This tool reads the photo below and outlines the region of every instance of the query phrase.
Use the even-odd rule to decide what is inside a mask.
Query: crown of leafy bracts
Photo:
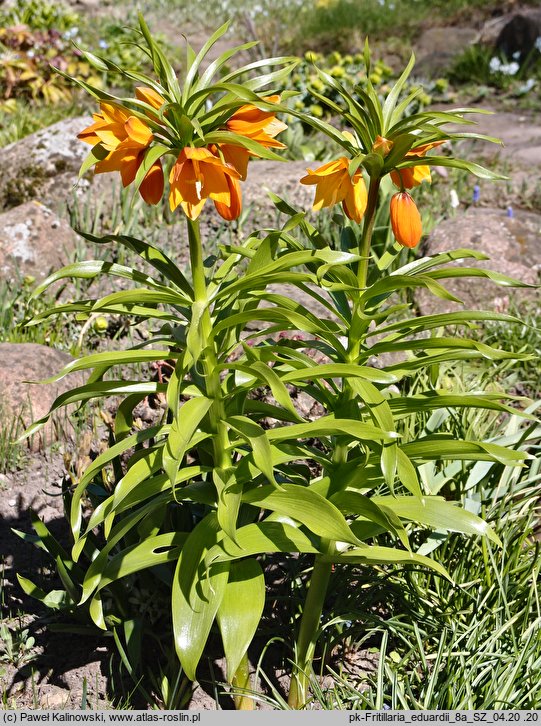
[[[339,105],[321,93],[311,90],[312,95],[327,106],[347,123],[349,129],[342,131],[320,119],[305,116],[300,112],[290,110],[293,115],[302,116],[305,121],[331,138],[346,151],[350,158],[349,173],[352,178],[362,165],[370,177],[381,177],[391,173],[394,182],[400,187],[400,176],[408,177],[416,167],[425,167],[416,176],[417,180],[415,184],[404,183],[405,188],[410,188],[426,178],[426,169],[431,166],[446,166],[465,170],[481,178],[490,179],[500,179],[505,178],[475,163],[447,156],[437,155],[426,156],[427,151],[451,140],[464,139],[480,139],[501,144],[499,139],[473,132],[451,131],[443,127],[449,124],[458,125],[475,125],[474,121],[464,118],[467,114],[491,112],[472,108],[461,108],[448,111],[423,111],[406,116],[412,103],[423,90],[418,87],[404,98],[402,93],[416,61],[413,53],[405,70],[382,102],[370,80],[371,63],[369,45],[365,42],[364,59],[367,77],[364,87],[356,84],[351,92],[334,77],[315,67],[318,76],[342,98],[344,105]]]
[[[285,146],[273,138],[287,126],[274,117],[280,98],[271,88],[281,84],[298,62],[296,58],[283,56],[250,63],[217,78],[227,62],[235,55],[254,46],[254,42],[245,43],[224,52],[203,70],[202,65],[209,51],[227,30],[230,23],[224,23],[196,54],[187,41],[186,70],[183,80],[179,77],[152,35],[143,18],[139,16],[139,31],[142,48],[152,63],[155,77],[121,67],[104,57],[79,49],[85,59],[99,71],[118,74],[133,82],[136,89],[135,97],[118,96],[63,73],[100,102],[100,113],[94,115],[94,123],[78,136],[93,146],[82,165],[80,176],[94,166],[97,173],[118,170],[125,185],[133,182],[147,202],[156,204],[163,192],[162,158],[170,154],[176,157],[180,168],[195,174],[193,189],[179,184],[179,168],[171,170],[171,208],[180,203],[188,216],[195,218],[206,198],[213,198],[221,215],[232,219],[240,213],[240,191],[237,180],[245,178],[249,156],[282,160],[273,150]],[[205,149],[193,153],[185,149]]]

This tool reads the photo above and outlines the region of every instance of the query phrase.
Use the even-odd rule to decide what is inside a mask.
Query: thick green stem
[[[380,178],[371,178],[361,238],[359,242],[359,254],[362,258],[359,262],[357,274],[358,286],[361,292],[366,288],[370,258],[371,244],[376,215],[380,182]],[[360,322],[361,307],[356,300],[353,306],[352,322],[348,334],[348,361],[355,363],[359,355],[361,343],[361,337],[358,331],[362,329]],[[348,450],[346,444],[336,444],[333,459],[334,463],[343,463],[347,461]],[[353,394],[347,380],[343,380],[343,390],[340,403],[341,407],[346,407],[353,398]]]
[[[225,413],[218,367],[217,352],[214,340],[212,336],[212,320],[208,303],[208,297],[205,272],[203,262],[202,247],[198,222],[187,219],[192,280],[195,304],[204,306],[199,323],[203,350],[202,363],[205,385],[205,393],[213,402],[209,414],[209,418],[213,434],[214,460],[214,466],[222,468],[226,468],[230,465],[229,442],[227,427],[225,423]]]
[[[206,396],[213,401],[208,415],[211,430],[213,434],[213,461],[215,468],[228,469],[231,465],[230,443],[218,365],[218,353],[215,340],[212,334],[213,325],[210,311],[199,226],[198,221],[187,220],[194,301],[194,306],[203,306],[199,323],[202,351],[201,360]],[[247,655],[245,655],[231,683],[241,689],[250,689],[251,683]],[[236,708],[240,710],[248,710],[253,708],[254,700],[246,697],[235,697]]]
[[[206,302],[207,298],[206,280],[203,262],[202,248],[199,225],[198,221],[187,219],[190,259],[192,277],[192,281],[194,292],[194,300],[197,302]]]
[[[316,643],[320,627],[320,621],[330,576],[332,571],[332,563],[322,561],[320,557],[316,558],[306,600],[304,605],[297,644],[296,665],[293,671],[288,700],[288,705],[295,710],[303,707],[307,701],[309,682]]]
[[[371,244],[377,209],[377,205],[380,183],[380,177],[375,177],[370,180],[367,203],[367,207],[365,212],[363,228],[361,238],[359,245],[359,255],[362,257],[359,263],[357,276],[359,288],[362,289],[366,288],[370,256]]]

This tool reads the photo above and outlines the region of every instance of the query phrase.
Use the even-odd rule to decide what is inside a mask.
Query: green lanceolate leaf
[[[172,290],[146,274],[127,266],[100,260],[87,260],[68,265],[50,275],[38,286],[32,291],[32,298],[38,297],[53,283],[62,279],[69,278],[92,279],[100,275],[108,275],[128,279],[141,284],[145,284],[155,290],[162,291],[167,298],[164,302],[168,301],[168,296],[174,295],[179,304],[186,304],[187,300],[185,296],[180,296],[179,291],[174,294]]]
[[[57,397],[53,403],[49,412],[40,419],[32,423],[28,429],[20,436],[19,442],[31,436],[43,427],[54,413],[55,411],[64,406],[89,400],[93,398],[98,398],[113,395],[129,395],[135,393],[143,393],[147,395],[158,392],[166,389],[162,384],[150,383],[142,383],[126,381],[101,381],[84,386],[72,389]]]
[[[469,162],[459,159],[447,157],[435,156],[428,156],[417,159],[413,159],[404,164],[400,164],[396,167],[421,165],[442,166],[456,168],[470,172],[479,178],[490,180],[499,180],[506,179],[506,176],[489,170],[482,166],[473,162]]]
[[[368,333],[368,337],[375,335],[379,336],[387,333],[400,331],[410,333],[419,330],[428,330],[445,326],[466,325],[473,323],[485,321],[497,321],[518,324],[525,324],[518,318],[507,314],[484,311],[456,311],[458,312],[444,313],[432,315],[422,316],[394,322]]]
[[[496,544],[501,545],[500,540],[489,525],[477,516],[453,503],[445,501],[442,497],[376,497],[371,498],[375,504],[387,507],[401,518],[438,529],[485,536]]]
[[[205,561],[207,553],[216,543],[219,533],[219,526],[215,513],[210,513],[198,524],[188,537],[182,549],[175,571],[172,588],[172,603],[173,629],[176,651],[185,674],[191,680],[195,679],[197,666],[206,643],[213,622],[224,595],[228,580],[229,566],[227,562],[213,563],[207,567]]]
[[[98,162],[106,157],[110,153],[109,150],[105,149],[101,143],[97,143],[91,150],[87,156],[84,160],[79,171],[79,179],[90,169]]]
[[[246,525],[236,530],[236,540],[224,538],[208,552],[207,559],[208,563],[234,560],[270,552],[287,552],[318,553],[319,551],[308,536],[301,530],[290,523],[268,519],[262,522]]]
[[[325,561],[343,564],[390,565],[390,564],[403,565],[409,564],[416,565],[420,565],[434,570],[447,579],[453,581],[445,568],[437,562],[428,557],[405,550],[401,550],[389,547],[366,545],[361,549],[355,548],[341,553],[326,555],[322,555],[322,560]]]
[[[227,21],[215,31],[202,47],[190,65],[187,70],[184,88],[182,96],[182,103],[186,105],[191,93],[193,85],[198,73],[199,68],[205,57],[214,44],[226,33],[231,21]]]
[[[373,498],[365,496],[358,492],[352,491],[342,491],[332,496],[331,501],[345,514],[350,515],[354,514],[359,515],[366,519],[379,525],[383,531],[392,532],[409,551],[410,548],[407,533],[399,518],[392,508],[376,504]]]
[[[398,121],[401,115],[395,114],[395,108],[401,92],[412,70],[415,63],[415,56],[412,52],[409,62],[399,78],[389,93],[384,103],[382,112],[383,116],[383,131],[385,135],[393,124]]]
[[[458,440],[445,436],[424,437],[414,442],[403,444],[402,448],[407,455],[413,459],[431,460],[448,459],[491,461],[496,461],[506,466],[521,466],[530,457],[525,453],[494,444],[482,442]]]
[[[384,431],[370,424],[366,424],[353,419],[334,418],[331,414],[307,423],[300,424],[284,427],[277,427],[267,431],[268,440],[275,442],[320,436],[348,435],[362,441],[391,441],[397,439],[399,435],[397,433]]]
[[[78,234],[87,239],[95,244],[101,244],[118,243],[130,250],[136,252],[140,257],[157,270],[170,282],[174,284],[185,293],[188,300],[193,299],[193,290],[185,277],[175,263],[163,252],[156,247],[146,242],[130,236],[122,235],[110,235],[98,236],[92,235],[81,230],[76,230]]]
[[[238,480],[237,475],[241,470],[237,467],[232,467],[225,469],[215,467],[212,472],[213,481],[218,493],[218,500],[217,515],[218,521],[225,534],[233,540],[236,540],[236,530],[238,515],[242,498],[242,482]]]
[[[70,373],[100,366],[105,366],[107,369],[116,365],[128,365],[134,363],[147,362],[170,358],[179,357],[179,353],[166,350],[153,350],[131,349],[132,350],[115,351],[92,354],[70,362],[58,373],[50,377],[38,382],[43,384],[47,383],[51,383],[60,379]]]
[[[376,386],[366,380],[354,379],[350,383],[352,389],[360,398],[367,410],[374,423],[378,425],[384,430],[395,433],[395,424],[392,412],[389,403]],[[383,444],[380,462],[384,479],[391,490],[394,491],[394,483],[397,466],[397,444],[394,440]]]
[[[88,466],[76,487],[72,497],[70,517],[70,524],[75,541],[73,558],[76,560],[75,550],[80,533],[82,521],[81,506],[81,499],[86,488],[98,473],[115,459],[136,445],[153,438],[159,439],[162,434],[166,434],[169,430],[169,426],[154,426],[127,436],[101,454]]]
[[[478,393],[466,395],[452,395],[442,394],[436,391],[429,392],[411,397],[403,397],[389,400],[389,405],[394,413],[407,415],[440,408],[476,408],[500,411],[527,418],[529,415],[498,401],[504,396],[496,394],[484,394]]]
[[[274,476],[271,446],[266,431],[255,422],[244,416],[232,416],[227,419],[227,424],[240,435],[251,447],[253,459],[255,464],[274,487],[278,486]]]
[[[393,374],[378,369],[351,364],[334,363],[332,364],[312,365],[311,367],[304,367],[281,375],[280,377],[283,383],[294,383],[299,381],[323,378],[359,378],[377,383],[390,384],[395,383],[397,380]]]
[[[189,447],[194,434],[212,404],[211,400],[205,397],[197,397],[189,400],[179,408],[178,415],[173,422],[163,452],[162,463],[173,487],[175,482],[181,461]]]
[[[390,276],[379,280],[368,288],[361,296],[361,302],[363,302],[369,307],[376,306],[399,289],[403,289],[419,287],[424,287],[437,297],[454,302],[461,303],[462,301],[450,292],[442,285],[428,275],[418,276],[390,275]]]
[[[299,422],[303,420],[295,408],[292,402],[288,391],[283,381],[273,368],[260,361],[255,361],[248,365],[238,364],[225,364],[224,368],[231,370],[239,371],[245,374],[249,380],[260,380],[271,389],[273,396],[280,405],[291,413],[294,419]]]
[[[242,659],[246,653],[259,625],[265,601],[265,582],[263,572],[257,560],[249,559],[243,561],[231,563],[228,582],[220,605],[217,612],[217,618],[222,638],[227,664],[227,678],[230,683],[235,675]]]
[[[171,532],[152,537],[148,537],[142,542],[124,549],[110,559],[104,568],[94,598],[99,591],[108,585],[122,578],[139,571],[177,560],[183,546],[187,539],[188,534],[184,532]],[[105,629],[104,623],[95,622],[100,628]]]
[[[280,491],[267,486],[257,488],[243,494],[243,501],[278,514],[290,517],[304,525],[314,534],[327,539],[340,541],[358,545],[360,542],[352,532],[343,516],[337,507],[314,491],[297,485],[285,484]]]
[[[83,588],[81,603],[88,599],[99,586],[113,550],[118,551],[117,544],[133,531],[134,535],[142,520],[148,521],[148,517],[153,515],[153,510],[162,510],[167,504],[167,499],[156,497],[152,500],[121,519],[106,535],[106,543],[100,550],[89,566],[84,577]],[[103,523],[104,516],[100,519]],[[126,544],[126,539],[123,544]]]
[[[147,44],[155,71],[163,87],[167,88],[169,92],[180,102],[180,94],[178,82],[175,71],[168,61],[164,54],[154,40],[150,31],[144,20],[140,12],[138,18],[142,34]]]
[[[17,573],[17,577],[19,584],[24,592],[29,596],[39,600],[45,607],[54,610],[64,610],[68,605],[72,604],[66,591],[62,590],[53,590],[48,593],[36,585],[30,580]]]

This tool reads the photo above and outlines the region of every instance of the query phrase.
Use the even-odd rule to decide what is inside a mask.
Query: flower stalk
[[[194,300],[191,325],[199,324],[200,343],[202,351],[202,365],[205,388],[205,395],[213,402],[208,414],[211,431],[213,431],[214,467],[227,468],[230,464],[228,431],[225,422],[225,412],[221,389],[216,348],[212,335],[212,319],[210,313],[200,233],[199,221],[186,218],[188,233]]]
[[[307,701],[309,684],[316,644],[320,629],[321,616],[330,578],[332,571],[332,563],[323,560],[323,556],[319,555],[316,558],[303,611],[297,644],[296,663],[293,670],[288,701],[290,707],[297,710],[303,707]],[[329,548],[334,547],[334,543],[328,542]]]

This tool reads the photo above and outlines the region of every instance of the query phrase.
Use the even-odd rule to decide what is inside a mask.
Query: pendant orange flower
[[[152,107],[159,110],[167,101],[158,93],[153,89],[149,87],[135,87],[135,94],[137,99],[146,103]],[[146,115],[153,121],[157,123],[164,123],[157,115],[146,112]]]
[[[92,145],[100,144],[108,153],[106,157],[95,164],[95,174],[115,171],[120,171],[123,186],[126,187],[134,181],[138,170],[144,159],[145,153],[153,139],[152,131],[146,123],[137,117],[130,115],[126,109],[103,102],[100,106],[101,113],[93,115],[94,123],[79,133],[78,138]],[[140,186],[139,191],[144,200],[150,204],[157,204],[163,195],[164,179],[161,163],[158,159],[151,167]]]
[[[396,169],[390,173],[391,178],[396,187],[403,189],[410,189],[421,184],[424,181],[431,182],[431,174],[429,165],[415,165],[417,166]],[[415,156],[419,156],[423,157],[430,150],[446,142],[442,140],[419,146],[407,152],[404,158]]]
[[[285,148],[285,145],[274,138],[287,128],[286,124],[276,118],[274,112],[261,110],[251,104],[247,104],[240,107],[226,122],[226,129],[231,132],[252,139],[267,148]],[[248,163],[250,156],[258,157],[256,153],[250,151],[244,147],[231,144],[220,144],[219,148],[226,162],[231,165],[239,172],[241,180],[246,180]],[[280,103],[280,95],[274,95],[262,99],[271,103]]]
[[[299,181],[306,185],[316,185],[316,189],[313,210],[317,211],[324,207],[329,207],[341,202],[345,213],[351,219],[357,222],[361,221],[367,206],[367,191],[362,174],[359,170],[351,177],[349,173],[349,160],[345,157],[341,157],[337,160],[332,161],[312,171],[308,169],[308,174]]]
[[[217,211],[227,220],[235,219],[240,213],[241,207],[240,187],[237,182],[241,175],[232,167],[225,164],[206,148],[197,148],[187,147],[182,150],[170,172],[170,190],[169,201],[172,212],[180,205],[185,213],[190,219],[195,220],[199,215],[208,197],[214,201]]]
[[[390,207],[391,226],[396,240],[403,246],[410,248],[416,247],[420,240],[422,235],[422,224],[420,214],[414,201],[410,195],[406,192],[398,192],[391,198]]]

